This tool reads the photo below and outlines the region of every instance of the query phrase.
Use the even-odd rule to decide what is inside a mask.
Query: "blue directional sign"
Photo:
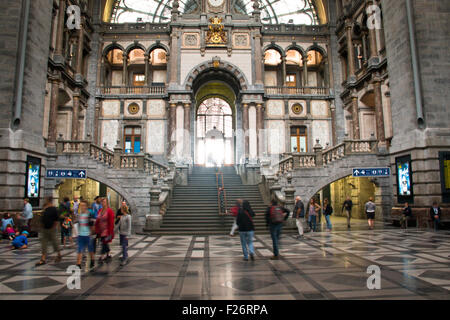
[[[389,177],[391,173],[390,172],[390,168],[356,168],[354,169],[353,170],[353,177]]]
[[[86,170],[82,170],[64,169],[63,170],[59,169],[47,169],[46,174],[46,178],[55,178],[76,179],[86,179],[87,175],[87,171]]]

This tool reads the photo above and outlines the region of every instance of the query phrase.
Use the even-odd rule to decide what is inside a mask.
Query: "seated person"
[[[10,225],[13,227],[14,227],[14,223],[13,219],[10,215],[9,213],[5,213],[2,220],[1,221],[1,231],[3,234],[3,238],[6,239],[8,238],[6,231],[7,226]]]
[[[28,240],[27,238],[29,234],[27,231],[23,231],[22,234],[16,237],[15,238],[11,243],[12,247],[11,248],[12,250],[17,249],[26,249],[28,246]]]
[[[8,236],[9,240],[13,240],[16,236],[16,232],[12,226],[11,224],[8,224],[5,230],[5,234]]]

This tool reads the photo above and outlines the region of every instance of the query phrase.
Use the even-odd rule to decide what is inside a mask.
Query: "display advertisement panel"
[[[40,190],[40,185],[41,163],[41,159],[29,156],[27,156],[26,170],[25,198],[29,198],[31,206],[39,206]]]
[[[412,202],[413,198],[413,185],[412,180],[411,161],[411,157],[409,156],[402,157],[396,158],[397,185],[397,192],[398,202],[402,203],[403,202]]]

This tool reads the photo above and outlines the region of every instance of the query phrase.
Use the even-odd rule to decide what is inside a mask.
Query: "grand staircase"
[[[165,215],[160,230],[151,232],[154,234],[188,234],[192,235],[213,234],[221,234],[228,235],[231,229],[233,222],[233,218],[229,216],[219,216],[216,174],[216,168],[195,167],[188,180],[188,186],[175,186],[172,199],[170,206]],[[256,232],[266,232],[264,214],[267,206],[263,201],[257,185],[253,186],[243,185],[240,176],[236,174],[234,167],[225,167],[220,170],[223,172],[223,180],[227,196],[227,206],[228,210],[232,207],[238,198],[244,199],[249,201],[256,215],[254,221]]]

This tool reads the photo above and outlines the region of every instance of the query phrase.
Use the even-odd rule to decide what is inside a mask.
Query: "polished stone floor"
[[[22,251],[10,251],[5,240],[0,243],[0,299],[228,299],[248,300],[257,299],[418,299],[450,299],[450,231],[433,232],[416,230],[382,229],[371,231],[361,228],[359,230],[308,233],[304,240],[297,240],[293,234],[282,235],[282,258],[276,262],[269,259],[272,254],[270,235],[262,233],[255,236],[256,262],[243,262],[239,238],[226,236],[132,236],[129,247],[130,261],[126,266],[121,267],[118,259],[120,252],[118,240],[114,240],[112,248],[114,259],[109,263],[95,268],[89,272],[81,271],[81,289],[68,290],[66,283],[68,275],[66,268],[74,263],[76,253],[74,248],[65,250],[62,262],[58,264],[51,263],[40,267],[33,267],[39,259],[40,244],[32,238],[30,248]],[[366,268],[374,264],[381,268],[381,290],[369,290],[366,285],[369,275]]]

